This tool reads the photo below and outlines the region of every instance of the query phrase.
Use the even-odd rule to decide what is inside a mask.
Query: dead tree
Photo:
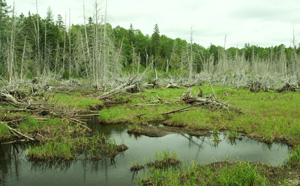
[[[191,26],[191,30],[190,43],[191,41],[190,46],[191,44],[190,49],[190,54],[191,54],[189,62],[189,76],[188,83],[191,84],[192,79],[193,65],[193,46],[192,48],[193,42],[193,35],[192,33],[193,31]]]
[[[11,28],[10,38],[8,42],[9,42],[8,45],[9,47],[7,61],[7,66],[8,80],[9,84],[12,83],[13,71],[14,58],[15,42],[15,14],[14,9],[15,11],[15,5],[13,5],[12,17]]]

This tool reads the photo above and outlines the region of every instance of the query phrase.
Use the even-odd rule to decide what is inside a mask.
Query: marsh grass
[[[80,154],[84,153],[88,155],[86,158],[92,160],[99,160],[105,157],[109,157],[113,158],[114,157],[121,152],[125,151],[128,148],[124,145],[117,145],[115,141],[109,141],[106,137],[102,135],[97,134],[89,137],[83,135],[76,138],[75,139],[70,136],[65,136],[63,137],[59,136],[56,138],[43,144],[40,144],[29,147],[27,156],[29,160],[36,161],[43,161],[50,162],[60,160],[68,161],[76,159]]]
[[[11,137],[11,133],[9,131],[8,127],[6,123],[2,123],[4,124],[0,124],[0,142],[2,140],[9,139]]]
[[[25,131],[27,132],[32,130],[36,130],[40,129],[42,124],[41,123],[40,121],[36,119],[29,116],[27,116],[27,119],[21,122],[18,127],[21,131]]]
[[[27,156],[29,160],[42,161],[48,161],[48,162],[52,161],[61,160],[65,160],[67,161],[75,159],[75,156],[73,152],[75,147],[73,143],[65,140],[62,140],[62,142],[58,142],[52,141],[47,142],[41,146],[35,146],[29,147]]]
[[[97,104],[102,104],[102,101],[96,100],[95,98],[91,98],[83,96],[82,95],[81,93],[77,92],[70,94],[66,94],[56,93],[54,94],[53,101],[57,101],[57,104],[62,105],[66,105],[69,107],[75,108],[88,109],[90,105]]]
[[[163,151],[163,153],[160,153],[156,152],[155,157],[155,159],[151,161],[151,159],[147,164],[147,166],[156,168],[157,169],[164,169],[169,167],[173,167],[179,165],[180,162],[176,154],[173,151],[171,155],[169,150],[165,150],[167,151]]]
[[[260,172],[257,168],[257,164],[253,165],[249,163],[245,162],[219,163],[201,166],[194,162],[189,165],[184,167],[176,167],[172,169],[153,169],[150,174],[142,175],[137,181],[137,185],[171,185],[177,186],[182,185],[186,186],[193,185],[210,185],[233,186],[240,186],[270,185],[268,180],[264,175],[263,177],[264,172]]]
[[[148,121],[163,121],[168,124],[176,126],[185,126],[192,129],[197,129],[212,130],[216,127],[227,130],[247,133],[249,137],[253,137],[268,142],[272,142],[275,140],[283,140],[292,145],[298,144],[300,140],[300,112],[299,108],[300,98],[300,94],[292,92],[281,93],[277,93],[273,91],[265,92],[253,93],[246,89],[235,89],[230,87],[214,86],[214,90],[218,98],[221,98],[225,102],[229,101],[229,104],[242,110],[243,114],[238,114],[233,112],[229,112],[225,110],[212,110],[201,108],[180,113],[170,114],[167,118],[162,115],[162,113],[186,107],[189,106],[182,103],[178,102],[179,98],[189,89],[150,89],[146,90],[137,97],[132,102],[107,109],[104,109],[99,112],[99,119],[108,122],[126,122],[138,124],[151,123]],[[157,99],[158,95],[162,100],[172,104],[157,104],[153,106],[142,105]],[[213,92],[208,85],[201,86],[205,95],[209,95]],[[199,87],[195,87],[191,89],[192,94],[197,94]],[[141,104],[142,106],[132,106],[136,104]],[[226,95],[222,94],[226,91]],[[232,137],[235,135],[232,133]]]
[[[267,179],[258,172],[257,167],[250,164],[246,162],[242,162],[237,164],[230,167],[226,165],[225,167],[221,169],[218,175],[218,180],[221,185],[228,186],[236,186],[240,185],[247,186],[262,185],[260,186],[267,185]]]
[[[300,146],[297,147],[290,151],[289,155],[287,159],[287,164],[285,164],[289,167],[296,168],[300,168],[300,163],[299,165],[300,159]]]
[[[130,171],[135,172],[140,171],[138,170],[144,169],[144,166],[141,164],[140,164],[138,160],[135,160],[135,162],[134,160],[130,169]]]

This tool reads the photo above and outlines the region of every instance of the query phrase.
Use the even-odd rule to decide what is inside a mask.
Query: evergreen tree
[[[153,64],[156,69],[157,63],[159,63],[159,57],[161,48],[160,43],[160,33],[159,31],[158,24],[156,24],[154,29],[154,33],[153,33],[151,38],[152,40],[152,53],[154,56],[155,57],[154,64]]]
[[[154,30],[154,34],[153,32],[151,39],[152,37],[152,54],[156,57],[158,57],[160,54],[161,47],[160,40],[160,34],[158,26],[158,24],[156,24]]]
[[[2,49],[2,44],[5,40],[6,36],[6,32],[5,27],[6,28],[9,17],[8,18],[9,8],[5,0],[0,0],[0,52]],[[0,57],[1,59],[1,55],[0,53]]]
[[[128,31],[128,38],[131,45],[134,45],[135,43],[134,38],[135,36],[133,26],[134,25],[130,24],[130,27]]]

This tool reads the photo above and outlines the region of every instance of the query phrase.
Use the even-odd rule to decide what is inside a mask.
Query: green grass
[[[20,128],[20,130],[25,132],[25,131],[27,132],[35,130],[38,130],[42,128],[41,125],[42,125],[40,121],[34,118],[31,118],[29,115],[28,118],[20,123],[18,127],[19,130]]]
[[[70,123],[67,121],[63,120],[59,118],[51,118],[50,116],[46,116],[45,120],[39,120],[35,118],[30,116],[29,114],[25,114],[26,119],[24,119],[18,126],[17,124],[17,129],[23,132],[30,133],[34,131],[38,131],[51,128],[52,130],[60,128],[64,126],[70,126]]]
[[[93,98],[86,97],[82,96],[82,94],[78,92],[70,94],[68,94],[55,93],[52,101],[57,101],[57,104],[62,105],[66,105],[69,107],[75,108],[88,109],[90,105],[95,104],[102,104],[102,102]]]
[[[287,161],[287,166],[290,167],[296,168],[300,168],[300,163],[299,165],[300,159],[300,146],[297,147],[290,151]]]
[[[71,160],[75,159],[75,154],[71,152],[74,151],[76,147],[73,142],[70,141],[64,138],[61,142],[49,141],[42,145],[44,146],[35,146],[29,147],[27,157],[34,160],[41,161],[53,161],[62,159],[65,160]]]
[[[43,144],[36,145],[29,147],[27,156],[29,160],[50,162],[60,160],[68,161],[76,159],[80,154],[84,152],[88,153],[87,159],[98,160],[104,157],[112,157],[116,156],[120,152],[122,152],[118,148],[122,146],[118,146],[115,141],[109,141],[105,136],[95,135],[91,136],[93,137],[88,137],[84,135],[77,136],[76,138],[73,138],[71,134],[66,134],[62,135],[59,135],[55,138],[46,142]]]
[[[280,140],[287,140],[292,145],[296,145],[300,143],[300,113],[300,93],[289,92],[285,93],[277,93],[273,91],[265,92],[253,93],[246,89],[236,89],[228,87],[218,86],[213,86],[214,90],[218,98],[228,103],[233,106],[242,110],[243,114],[239,114],[233,111],[219,110],[212,110],[201,108],[197,110],[187,111],[182,113],[170,114],[166,121],[167,123],[176,124],[181,124],[192,129],[205,129],[212,130],[216,127],[222,129],[237,131],[242,131],[252,136],[272,143],[275,139]],[[175,102],[189,89],[147,89],[139,97],[135,97],[130,103],[123,105],[99,111],[100,119],[109,122],[117,122],[144,123],[153,120],[164,120],[162,113],[186,107],[189,106],[179,102]],[[169,102],[170,104],[157,103],[153,106],[143,105],[158,99],[157,95],[165,102]],[[204,94],[207,95],[213,94],[210,86],[201,86]],[[198,93],[200,87],[195,87],[191,89],[193,96]],[[228,96],[223,95],[226,90]],[[137,107],[136,104],[142,104]]]
[[[253,166],[248,163],[239,163],[231,167],[226,166],[219,172],[218,179],[219,183],[224,186],[246,186],[261,185],[259,186],[267,185],[267,179],[259,173],[256,166]]]
[[[9,138],[11,137],[11,133],[9,131],[7,124],[3,123],[4,124],[0,124],[0,140],[10,139]]]
[[[251,164],[247,162],[237,162],[229,163],[225,162],[223,163],[219,163],[201,166],[196,163],[183,167],[166,168],[164,169],[155,168],[151,169],[148,173],[144,174],[137,179],[137,185],[160,185],[177,186],[182,185],[186,186],[195,185],[210,185],[233,186],[240,186],[271,185],[267,177],[263,176],[268,172],[262,166],[260,170],[256,167],[260,164]],[[274,183],[276,183],[280,180],[273,180]]]

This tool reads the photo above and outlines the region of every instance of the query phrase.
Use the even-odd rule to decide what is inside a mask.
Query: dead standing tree
[[[15,6],[13,6],[12,17],[11,25],[10,36],[8,42],[8,46],[7,66],[8,80],[9,84],[12,83],[13,79],[13,68],[14,64],[15,42],[15,11],[14,13]]]

